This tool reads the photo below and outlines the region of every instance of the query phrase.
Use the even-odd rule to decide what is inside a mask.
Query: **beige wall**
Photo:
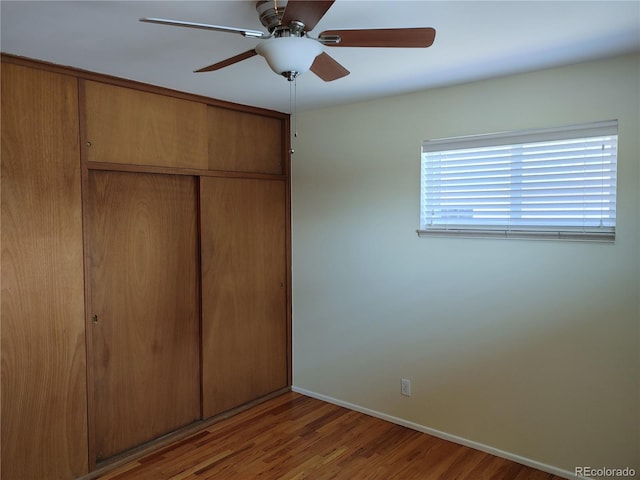
[[[293,215],[294,387],[350,403],[573,473],[575,466],[640,468],[640,196],[640,56],[632,55],[373,101],[300,113],[292,167]],[[615,244],[488,239],[418,238],[420,145],[424,139],[563,125],[611,119],[619,119],[618,227]],[[413,396],[400,396],[400,378],[412,379]]]

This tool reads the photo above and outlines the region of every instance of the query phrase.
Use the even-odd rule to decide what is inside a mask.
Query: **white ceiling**
[[[297,107],[299,111],[561,65],[640,50],[640,0],[614,1],[445,1],[337,0],[310,35],[329,29],[361,28],[434,27],[437,32],[433,46],[426,49],[326,48],[327,52],[351,71],[351,75],[326,84],[310,72],[299,77],[297,84]],[[253,1],[9,1],[1,0],[1,51],[229,101],[286,112],[290,111],[290,86],[288,81],[272,72],[262,57],[257,56],[218,71],[195,74],[194,70],[251,49],[260,41],[234,34],[141,23],[139,17],[157,17],[262,30]]]

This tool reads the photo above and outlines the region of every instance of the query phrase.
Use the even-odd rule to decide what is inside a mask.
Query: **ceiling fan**
[[[234,33],[262,40],[255,48],[195,71],[196,73],[214,71],[234,64],[257,55],[264,57],[273,71],[292,81],[299,75],[309,70],[325,81],[333,81],[348,75],[349,71],[324,51],[324,47],[374,47],[425,48],[431,46],[435,38],[435,29],[427,27],[419,28],[363,29],[331,30],[322,31],[316,39],[308,35],[336,0],[260,0],[255,5],[261,22],[270,33],[254,30],[158,18],[140,18],[142,22]]]

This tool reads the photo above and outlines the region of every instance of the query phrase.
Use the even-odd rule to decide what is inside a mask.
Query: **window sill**
[[[418,229],[417,233],[419,237],[448,237],[481,238],[516,239],[537,240],[549,240],[572,241],[606,243],[615,243],[615,231],[597,232],[569,231],[549,231],[527,230],[487,229],[472,229],[451,227],[453,228],[440,228]]]

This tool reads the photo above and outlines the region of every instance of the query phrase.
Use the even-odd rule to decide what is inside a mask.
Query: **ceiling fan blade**
[[[217,70],[239,62],[257,55],[256,49],[252,49],[217,63],[207,66],[195,71],[194,73],[208,72]]]
[[[324,37],[327,39],[326,46],[335,47],[388,47],[411,48],[424,48],[432,45],[435,38],[435,29],[428,27],[423,28],[372,29],[336,30],[328,30],[321,33],[318,40],[322,41]],[[335,37],[339,37],[339,42],[334,42]]]
[[[139,21],[141,22],[158,24],[184,27],[232,33],[240,34],[246,37],[252,37],[259,38],[267,36],[269,35],[261,31],[245,29],[240,28],[214,25],[199,23],[166,19],[158,18],[140,18]]]
[[[326,82],[333,81],[348,75],[350,72],[328,54],[324,52],[317,56],[310,69],[314,73],[320,78]]]
[[[283,25],[287,26],[293,21],[298,21],[304,23],[306,32],[312,30],[333,4],[335,0],[289,0],[286,5],[284,13],[281,22]]]

